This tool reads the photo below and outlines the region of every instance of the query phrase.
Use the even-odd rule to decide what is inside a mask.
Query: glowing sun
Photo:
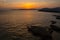
[[[30,3],[25,3],[24,5],[23,3],[23,8],[28,9],[34,8],[35,6],[34,5],[36,4]]]

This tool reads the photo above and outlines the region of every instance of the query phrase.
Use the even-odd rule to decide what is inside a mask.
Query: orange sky
[[[55,6],[55,7],[59,5],[57,5],[44,2],[40,2],[42,3],[23,3],[19,4],[21,3],[14,4],[14,3],[9,6],[9,7],[14,8],[19,8],[28,9],[35,8],[39,8],[50,7],[50,8]]]
[[[16,0],[16,2],[12,2],[13,1],[9,2],[11,1],[6,2],[4,1],[5,2],[0,2],[0,8],[8,8],[19,9],[19,8],[22,9],[28,9],[35,8],[39,8],[52,7],[59,7],[60,4],[59,3],[51,2],[47,2],[43,1],[39,2],[41,1],[35,2],[24,2],[26,1],[22,2],[17,2],[18,1]],[[30,1],[31,0],[29,0],[29,1]]]
[[[14,3],[10,5],[11,7],[15,8],[19,8],[28,9],[33,8],[37,8],[39,6],[35,6],[38,4],[34,3],[20,3],[14,4]]]

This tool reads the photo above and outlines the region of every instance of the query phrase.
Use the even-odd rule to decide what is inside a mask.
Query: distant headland
[[[53,12],[60,13],[60,7],[55,7],[57,8],[43,8],[38,10],[38,11],[49,12]]]
[[[14,10],[38,10],[36,9],[11,9]]]

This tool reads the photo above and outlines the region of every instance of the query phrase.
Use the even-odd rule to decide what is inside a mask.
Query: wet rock
[[[60,27],[59,27],[55,25],[53,25],[57,22],[55,21],[51,21],[52,23],[50,25],[51,29],[57,32],[60,32]]]
[[[55,24],[57,22],[55,21],[51,21],[51,24]]]
[[[59,32],[60,32],[60,28],[58,26],[51,24],[50,26],[54,31]]]
[[[52,32],[53,32],[50,28],[46,27],[42,27],[34,26],[30,26],[32,27],[28,27],[28,31],[34,35],[35,36],[41,37],[42,39],[43,40],[52,40]]]
[[[60,19],[60,16],[57,16],[56,19]]]
[[[56,17],[56,19],[60,19],[60,15],[52,15]]]

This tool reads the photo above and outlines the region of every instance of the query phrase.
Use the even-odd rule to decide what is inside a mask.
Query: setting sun
[[[30,9],[36,7],[34,3],[26,3],[21,6],[26,9]]]

